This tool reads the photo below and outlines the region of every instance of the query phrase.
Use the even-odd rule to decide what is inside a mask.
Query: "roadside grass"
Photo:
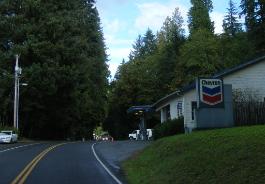
[[[156,141],[142,151],[138,153],[122,164],[127,179],[130,184],[210,184],[214,183],[227,184],[247,184],[245,183],[258,184],[265,183],[265,126],[254,126],[250,127],[231,128],[196,132],[186,135],[178,135],[164,138]]]

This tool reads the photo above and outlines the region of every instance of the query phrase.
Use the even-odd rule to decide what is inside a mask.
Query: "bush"
[[[16,132],[17,133],[19,133],[18,130],[13,127],[5,126],[0,126],[0,131],[5,130],[12,130]]]
[[[181,118],[170,120],[167,121],[162,123],[155,126],[153,131],[154,133],[154,140],[159,139],[163,137],[174,135],[182,133],[184,133],[184,119],[182,116]]]

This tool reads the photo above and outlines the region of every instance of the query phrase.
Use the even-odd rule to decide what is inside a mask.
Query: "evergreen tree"
[[[128,108],[134,105],[140,105],[149,104],[153,103],[156,90],[155,81],[154,62],[153,55],[157,49],[156,40],[155,36],[149,28],[143,36],[139,35],[134,44],[133,49],[130,54],[128,62],[122,61],[122,63],[119,67],[115,75],[115,80],[111,84],[111,89],[109,99],[108,116],[102,127],[107,130],[116,138],[123,138],[127,137],[128,133],[134,129],[138,128],[138,120],[128,116],[127,111]]]
[[[182,70],[180,77],[182,76],[182,80],[180,80],[181,84],[184,85],[188,83],[193,81],[197,77],[202,77],[209,76],[213,74],[222,68],[223,64],[220,59],[219,53],[218,40],[214,35],[208,31],[201,29],[192,34],[190,38],[182,47],[180,52],[181,58],[181,65],[179,66]],[[178,73],[180,72],[175,72]]]
[[[218,39],[219,39],[219,48],[220,52],[219,54],[221,59],[223,63],[223,68],[226,68],[234,66],[247,59],[252,56],[254,52],[253,48],[253,44],[248,40],[247,33],[243,31],[241,22],[239,23],[237,10],[232,0],[229,1],[229,7],[226,9],[228,10],[227,14],[224,18],[223,22],[223,26],[224,34],[221,34]]]
[[[223,69],[232,67],[237,65],[241,63],[242,62],[254,57],[255,50],[253,44],[248,40],[247,33],[245,32],[241,32],[236,34],[232,37],[226,34],[222,34],[218,37],[219,51],[220,60],[223,62],[222,67]]]
[[[241,15],[245,15],[245,22],[247,30],[247,32],[253,32],[251,31],[255,30],[256,24],[256,17],[255,13],[256,5],[255,0],[241,0],[241,4],[240,6],[242,9]]]
[[[129,59],[130,61],[139,58],[137,57],[141,57],[143,56],[143,52],[142,51],[144,46],[143,41],[143,39],[141,35],[138,35],[138,37],[133,45],[132,44],[133,49],[130,53],[129,55]]]
[[[265,30],[265,4],[264,0],[241,0],[241,5],[240,5],[242,9],[241,15],[245,15],[245,22],[249,39],[254,45],[257,53],[264,53],[265,51],[265,36],[264,38]]]
[[[184,24],[183,18],[180,13],[179,10],[179,8],[176,8],[173,13],[171,17],[167,17],[165,20],[161,29],[158,33],[158,45],[161,46],[165,45],[166,44],[176,44],[177,47],[179,41],[182,40],[183,40],[185,31],[184,32],[183,26],[183,22]]]
[[[151,55],[156,49],[156,38],[151,29],[148,28],[143,38],[143,42],[144,46],[143,45],[142,51],[143,55]]]
[[[223,27],[224,33],[231,36],[235,36],[236,33],[242,32],[242,25],[238,20],[238,13],[236,8],[235,5],[232,0],[229,0],[229,8],[227,8],[227,14],[224,19],[223,22]]]
[[[180,13],[178,8],[176,8],[171,17],[167,17],[158,35],[158,51],[154,58],[156,66],[157,80],[156,78],[158,88],[157,95],[157,99],[175,90],[178,85],[175,81],[173,83],[174,78],[179,76],[175,76],[175,69],[180,61],[179,58],[179,52],[180,48],[185,41],[183,25],[183,19]]]
[[[131,61],[137,59],[142,59],[147,56],[153,53],[156,49],[156,40],[155,36],[152,31],[148,28],[144,36],[138,35],[138,37],[132,47],[133,47],[133,49],[130,54],[129,56],[129,60]]]
[[[0,4],[1,19],[0,24],[0,43],[6,46],[1,49],[1,57],[7,61],[12,59],[10,57],[16,53],[21,53],[21,62],[24,74],[23,79],[29,83],[29,87],[25,89],[21,95],[21,129],[22,133],[26,136],[44,138],[60,138],[74,136],[92,136],[93,127],[102,122],[105,117],[106,103],[106,89],[108,72],[106,62],[105,46],[103,40],[103,36],[97,11],[94,5],[94,0],[83,1],[59,0],[37,1],[27,0],[23,1],[17,0],[3,0]],[[10,71],[13,66],[6,61],[1,67]]]
[[[191,0],[191,4],[192,6],[189,11],[188,14],[188,21],[189,25],[188,25],[190,33],[191,36],[195,31],[202,29],[204,29],[212,33],[214,33],[214,24],[215,23],[211,22],[209,14],[212,10],[213,9],[212,2],[211,0]]]
[[[201,76],[207,76],[212,74],[222,67],[218,53],[218,44],[216,36],[213,34],[214,32],[213,22],[211,22],[209,14],[212,10],[212,0],[191,0],[192,6],[189,11],[188,15],[189,17],[189,28],[190,34],[189,39],[182,47],[180,52],[181,62],[177,67],[176,74],[180,77],[175,81],[178,81],[180,86],[182,86],[192,81],[197,77]],[[181,70],[178,69],[181,68]]]

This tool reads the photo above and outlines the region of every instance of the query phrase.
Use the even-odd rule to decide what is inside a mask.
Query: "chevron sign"
[[[200,79],[199,86],[200,84],[200,100],[201,102],[210,106],[215,106],[223,102],[223,81],[220,79]]]

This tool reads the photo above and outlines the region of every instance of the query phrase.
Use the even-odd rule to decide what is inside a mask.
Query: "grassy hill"
[[[235,184],[243,183],[260,184],[265,183],[265,126],[253,126],[249,127],[234,128],[195,132],[188,135],[178,135],[161,139],[155,142],[141,152],[137,154],[132,158],[123,163],[123,168],[128,180],[130,184],[210,184],[214,183]]]

